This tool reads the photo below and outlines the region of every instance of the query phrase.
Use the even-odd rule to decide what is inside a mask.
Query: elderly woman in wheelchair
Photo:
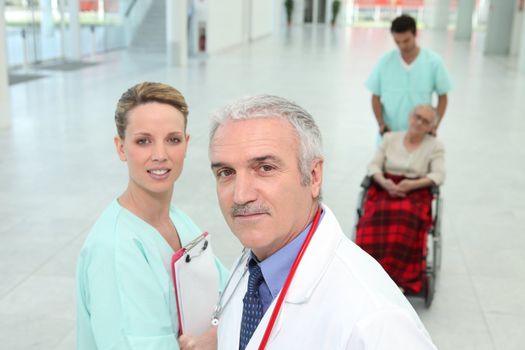
[[[436,238],[437,215],[432,210],[441,207],[433,202],[439,192],[438,186],[442,184],[445,178],[444,159],[444,148],[441,142],[429,134],[440,118],[431,105],[419,105],[410,113],[408,131],[385,133],[381,144],[368,167],[368,177],[362,185],[368,190],[362,194],[362,206],[357,210],[360,217],[356,229],[356,243],[378,261],[402,290],[409,294],[425,294],[428,307],[432,298],[437,260],[435,252],[430,265],[428,260],[427,235],[430,231]]]

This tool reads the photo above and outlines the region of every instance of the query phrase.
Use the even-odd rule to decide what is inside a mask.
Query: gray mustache
[[[261,205],[245,204],[239,205],[241,204],[234,204],[232,208],[231,207],[231,212],[232,216],[245,215],[261,214],[265,214],[270,212],[269,208],[266,207]]]

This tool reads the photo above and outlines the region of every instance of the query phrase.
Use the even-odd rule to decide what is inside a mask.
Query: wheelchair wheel
[[[434,297],[435,289],[435,278],[433,273],[432,272],[428,272],[426,273],[425,284],[424,296],[425,300],[425,305],[428,309],[431,305]]]

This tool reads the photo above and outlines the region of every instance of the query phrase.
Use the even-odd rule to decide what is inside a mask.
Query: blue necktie
[[[262,272],[255,260],[251,259],[249,263],[249,273],[248,288],[243,300],[243,310],[240,335],[239,350],[244,350],[249,342],[263,315],[263,306],[259,294],[259,286],[263,283],[264,279]]]

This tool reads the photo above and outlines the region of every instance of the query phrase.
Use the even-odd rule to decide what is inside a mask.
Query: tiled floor
[[[316,118],[323,133],[326,158],[324,198],[339,218],[342,226],[351,233],[359,184],[375,145],[375,129],[367,92],[363,83],[379,55],[393,46],[388,32],[378,29],[336,29],[295,27],[290,31],[259,40],[208,59],[191,60],[186,68],[166,67],[160,54],[141,55],[117,52],[95,58],[100,64],[73,72],[51,72],[46,78],[11,86],[12,128],[0,131],[0,348],[12,350],[27,349],[73,349],[75,339],[74,276],[76,257],[89,227],[107,204],[126,187],[126,167],[118,160],[113,147],[113,111],[119,95],[131,85],[144,80],[167,82],[181,89],[190,103],[189,131],[192,137],[184,172],[176,187],[174,200],[202,227],[213,233],[215,251],[229,265],[241,248],[228,231],[218,208],[207,157],[207,137],[210,112],[237,96],[266,92],[290,98],[307,108]],[[413,302],[440,349],[494,349],[501,350],[522,349],[525,339],[525,179],[522,172],[525,167],[525,75],[517,72],[512,59],[483,56],[478,45],[454,41],[452,32],[421,32],[421,43],[442,55],[455,81],[446,118],[439,134],[447,146],[448,179],[442,191],[446,200],[444,218],[443,264],[434,303],[427,311],[419,299]]]

